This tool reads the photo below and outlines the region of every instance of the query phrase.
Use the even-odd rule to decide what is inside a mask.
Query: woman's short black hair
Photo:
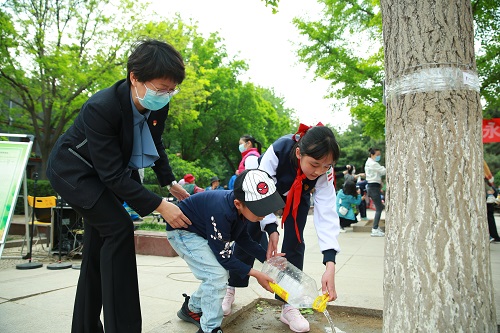
[[[178,51],[171,45],[162,41],[151,39],[145,39],[136,43],[134,48],[128,59],[127,66],[127,82],[131,86],[130,75],[132,71],[139,82],[145,82],[160,78],[167,78],[172,80],[179,85],[185,79],[185,68],[182,57]]]

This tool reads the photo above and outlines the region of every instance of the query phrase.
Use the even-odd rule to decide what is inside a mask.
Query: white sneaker
[[[225,297],[224,298],[222,303],[222,307],[224,315],[225,316],[226,316],[230,315],[232,310],[231,308],[233,303],[234,303],[235,297],[235,289],[233,288],[227,288]]]
[[[384,237],[385,235],[385,233],[381,230],[378,228],[376,229],[372,229],[371,234],[372,237]]]
[[[282,307],[282,312],[279,320],[288,325],[290,329],[294,332],[309,332],[310,330],[309,322],[303,317],[299,310],[289,305],[287,305]]]

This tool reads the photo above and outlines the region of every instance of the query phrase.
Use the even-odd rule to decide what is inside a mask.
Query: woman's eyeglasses
[[[177,86],[174,90],[161,90],[156,88],[153,83],[149,82],[153,87],[155,89],[149,89],[152,90],[153,91],[155,95],[159,96],[170,95],[168,96],[173,96],[177,94],[180,90],[180,87]],[[148,89],[150,88],[148,88],[144,82],[145,87]]]

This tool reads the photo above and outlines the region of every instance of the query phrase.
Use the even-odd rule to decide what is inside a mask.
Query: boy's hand
[[[337,295],[335,287],[335,263],[330,261],[326,263],[326,270],[322,277],[321,281],[322,287],[322,293],[324,294],[328,292],[329,296],[328,302],[333,301],[337,299]]]
[[[249,273],[249,275],[255,277],[260,285],[269,292],[274,293],[274,292],[271,288],[269,283],[274,281],[273,279],[266,274],[260,271],[256,270],[252,268]]]

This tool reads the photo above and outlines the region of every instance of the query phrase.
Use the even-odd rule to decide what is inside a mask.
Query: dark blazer
[[[69,202],[77,205],[86,209],[92,208],[106,187],[116,194],[120,199],[125,201],[141,216],[147,215],[157,208],[161,202],[162,198],[146,189],[139,183],[131,177],[132,171],[128,166],[131,157],[133,144],[133,113],[130,95],[130,89],[125,79],[121,80],[110,87],[94,94],[83,106],[73,124],[58,140],[53,148],[48,161],[47,176],[56,192]],[[175,178],[171,169],[161,136],[164,130],[166,119],[168,115],[169,105],[157,111],[152,111],[147,121],[160,158],[155,163],[154,169],[161,186],[169,185]]]

